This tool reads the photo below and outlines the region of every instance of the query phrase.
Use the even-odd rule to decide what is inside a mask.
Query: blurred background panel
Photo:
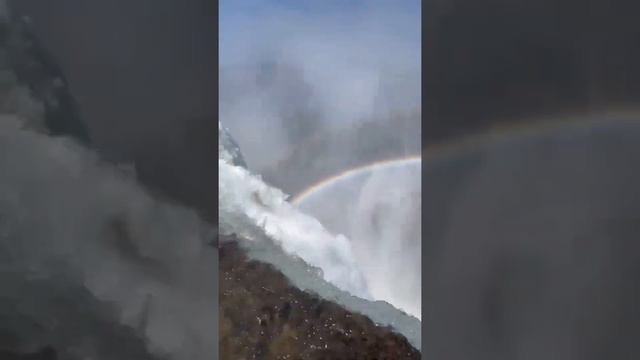
[[[174,1],[170,0],[109,1],[87,0],[58,0],[54,1],[20,0],[11,3],[15,16],[29,16],[36,35],[58,62],[69,83],[72,95],[76,98],[81,116],[86,123],[94,146],[108,159],[120,162],[134,162],[141,181],[181,202],[199,209],[210,221],[217,221],[216,188],[217,178],[213,156],[216,142],[217,90],[216,3],[209,0]]]
[[[426,357],[451,360],[484,359],[565,359],[633,359],[639,355],[640,318],[636,303],[640,300],[638,231],[640,222],[640,172],[637,167],[640,150],[640,24],[636,19],[640,4],[630,1],[434,0],[424,4],[423,79],[423,234],[423,332]]]
[[[637,65],[640,59],[640,28],[635,17],[640,9],[639,3],[628,1],[535,1],[523,0],[513,1],[489,0],[480,2],[464,0],[443,1],[436,0],[425,3],[424,20],[424,103],[425,107],[424,138],[427,146],[453,136],[474,133],[502,125],[571,115],[592,114],[610,110],[627,110],[635,108],[640,100],[640,69]]]

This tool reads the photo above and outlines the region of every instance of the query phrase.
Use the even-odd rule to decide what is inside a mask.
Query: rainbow
[[[413,163],[421,163],[423,158],[427,161],[456,156],[461,153],[472,150],[485,144],[509,140],[515,138],[525,138],[534,137],[551,131],[566,130],[592,129],[604,125],[626,125],[640,128],[640,113],[636,109],[604,112],[587,116],[581,115],[566,116],[562,119],[532,119],[532,121],[523,121],[513,125],[504,125],[481,133],[460,137],[453,141],[449,141],[433,145],[425,148],[422,155],[414,155],[407,157],[384,160],[347,170],[313,184],[292,198],[292,204],[298,205],[311,195],[326,187],[346,179],[371,171],[389,166]]]
[[[347,179],[382,168],[401,165],[421,163],[421,155],[413,155],[406,157],[379,161],[347,170],[325,179],[315,183],[292,198],[291,203],[295,205],[298,205],[304,201],[308,197],[326,187]]]
[[[462,152],[474,149],[488,144],[506,141],[516,138],[522,140],[535,137],[550,132],[565,130],[587,130],[610,125],[640,127],[640,110],[632,108],[628,109],[622,108],[616,111],[604,111],[588,115],[568,115],[563,118],[555,118],[547,119],[533,118],[528,121],[524,120],[515,123],[500,125],[482,132],[459,137],[451,141],[446,141],[429,146],[423,149],[422,158],[428,161],[451,156],[455,157]]]

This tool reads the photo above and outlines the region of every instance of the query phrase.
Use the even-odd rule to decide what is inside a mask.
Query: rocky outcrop
[[[31,98],[33,102],[30,108],[38,112],[38,117],[44,119],[44,127],[49,134],[56,136],[66,136],[72,138],[81,143],[88,145],[90,140],[87,128],[81,118],[75,101],[71,94],[68,83],[62,71],[55,60],[31,30],[28,18],[14,19],[5,18],[0,25],[2,37],[2,49],[4,65],[11,69],[7,74],[24,89],[23,98]]]
[[[247,165],[243,155],[236,141],[231,135],[226,128],[223,127],[221,123],[219,123],[218,133],[219,153],[224,148],[231,157],[228,161],[234,165],[240,166],[246,168],[247,168]]]
[[[365,316],[347,311],[338,305],[292,286],[286,278],[272,266],[248,259],[233,237],[222,236],[220,252],[220,338],[220,359],[305,359],[420,359],[420,352],[413,348],[405,338],[388,328],[378,326]]]

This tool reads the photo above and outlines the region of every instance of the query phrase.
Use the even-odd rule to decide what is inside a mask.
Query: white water
[[[334,301],[352,311],[363,313],[377,323],[391,326],[406,337],[415,347],[420,348],[421,324],[419,320],[395,308],[386,302],[372,301],[365,279],[353,252],[352,243],[343,235],[333,235],[316,219],[303,213],[287,201],[287,196],[279,190],[267,185],[257,176],[250,173],[247,169],[232,164],[232,156],[223,147],[219,147],[219,217],[221,233],[235,233],[248,240],[242,244],[253,258],[273,264],[287,276],[296,287],[313,292],[326,299]],[[320,270],[320,274],[310,269],[309,265]]]
[[[316,190],[296,203],[301,210],[314,216],[332,231],[345,233],[352,241],[355,259],[362,270],[373,299],[386,301],[420,319],[421,313],[421,185],[421,162],[416,160],[411,162],[400,161],[349,176],[342,177]]]
[[[298,256],[310,265],[320,269],[325,280],[354,295],[364,298],[370,298],[363,276],[356,263],[349,240],[341,235],[333,236],[316,219],[302,213],[289,203],[285,194],[275,188],[271,187],[242,167],[231,164],[231,156],[224,147],[219,147],[219,188],[220,226],[223,231],[235,232],[251,239],[256,237],[247,232],[247,227],[259,227],[288,254]]]

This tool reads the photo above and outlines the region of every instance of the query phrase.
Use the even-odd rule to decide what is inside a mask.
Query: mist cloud
[[[100,163],[96,156],[66,138],[55,139],[19,128],[16,122],[2,118],[0,123],[0,219],[3,287],[15,299],[2,306],[6,318],[23,318],[15,324],[9,321],[2,324],[28,344],[43,342],[56,346],[62,354],[87,356],[113,354],[113,359],[138,358],[131,348],[124,346],[117,351],[103,349],[118,332],[134,332],[134,336],[120,335],[131,340],[139,339],[151,354],[177,359],[209,359],[217,350],[215,336],[217,318],[215,308],[217,264],[213,249],[208,246],[212,230],[192,211],[159,203],[124,175]],[[86,310],[80,315],[70,304]],[[25,325],[37,324],[35,328],[25,332]],[[49,297],[56,293],[61,303]]]
[[[423,215],[423,257],[425,306],[423,310],[427,354],[433,358],[462,359],[589,359],[622,358],[638,352],[637,339],[640,324],[636,305],[640,296],[637,280],[638,268],[639,193],[636,184],[640,176],[636,165],[640,132],[638,125],[602,122],[584,126],[567,125],[532,134],[513,135],[459,148],[457,153],[431,159],[425,168]]]
[[[312,2],[303,6],[292,6],[273,1],[266,5],[237,5],[223,1],[221,5],[220,30],[221,119],[238,141],[250,164],[259,169],[271,166],[286,157],[302,139],[326,129],[344,128],[383,114],[413,110],[420,105],[420,2],[413,2],[400,6],[390,1],[382,1],[348,4]]]

